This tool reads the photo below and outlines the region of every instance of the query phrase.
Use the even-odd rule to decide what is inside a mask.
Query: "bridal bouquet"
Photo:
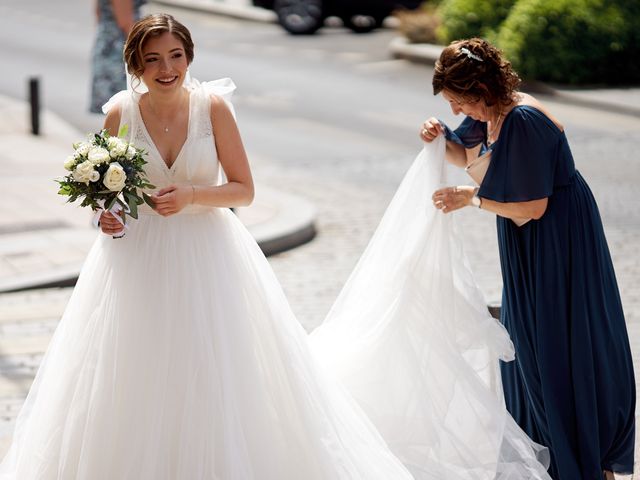
[[[143,157],[145,152],[122,139],[127,133],[125,125],[120,131],[117,137],[111,136],[104,130],[91,136],[86,140],[73,145],[74,153],[67,158],[63,166],[69,173],[60,180],[55,180],[60,184],[59,195],[68,196],[68,203],[81,199],[81,207],[90,206],[96,213],[96,219],[104,211],[109,211],[125,225],[126,215],[138,219],[138,206],[145,202],[153,207],[151,198],[139,189],[155,187],[149,183],[143,168],[146,162]]]

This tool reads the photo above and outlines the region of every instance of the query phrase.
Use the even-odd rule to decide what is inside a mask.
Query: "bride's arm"
[[[210,114],[218,157],[227,178],[227,183],[219,186],[193,185],[170,185],[162,189],[152,197],[157,213],[166,216],[175,214],[190,203],[214,207],[233,207],[249,205],[253,201],[254,195],[254,186],[248,161],[235,120],[229,108],[222,99],[216,96],[212,96]]]
[[[121,115],[120,109],[120,105],[116,104],[110,109],[106,115],[103,127],[107,131],[109,135],[113,136],[117,136],[119,128],[120,121]]]
[[[211,109],[211,119],[218,157],[227,179],[227,183],[220,186],[195,186],[194,202],[202,205],[231,207],[248,205],[254,200],[254,185],[246,153],[234,118],[229,108],[223,100],[216,96],[212,96]]]

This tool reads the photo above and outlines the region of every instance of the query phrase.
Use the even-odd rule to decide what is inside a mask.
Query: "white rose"
[[[127,151],[128,146],[126,142],[117,137],[110,137],[107,141],[109,151],[110,151],[111,158],[117,158],[125,155]]]
[[[79,143],[74,145],[74,147],[78,156],[86,156],[91,148],[91,144],[87,142],[81,142]]]
[[[88,184],[94,176],[93,173],[95,172],[93,164],[88,160],[83,162],[76,166],[72,174],[75,181],[82,182]]]
[[[134,157],[137,152],[135,148],[129,145],[125,154],[125,157],[129,160],[130,160]]]
[[[69,171],[73,171],[75,167],[76,161],[77,161],[75,156],[74,155],[69,155],[64,163],[64,168]]]
[[[94,165],[98,165],[110,161],[110,156],[109,151],[101,147],[94,147],[89,150],[88,154],[88,158]]]
[[[110,165],[104,176],[103,184],[104,184],[106,188],[112,191],[120,191],[124,188],[126,180],[126,175],[124,170],[122,166],[116,162],[110,163]]]

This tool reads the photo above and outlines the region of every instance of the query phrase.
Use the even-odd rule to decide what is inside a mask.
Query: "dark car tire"
[[[368,33],[377,28],[381,27],[386,16],[382,14],[368,14],[364,15],[347,15],[342,18],[344,25],[355,33]]]
[[[322,0],[275,0],[273,9],[277,14],[280,25],[288,32],[295,35],[302,35],[313,34],[323,25],[325,17]]]

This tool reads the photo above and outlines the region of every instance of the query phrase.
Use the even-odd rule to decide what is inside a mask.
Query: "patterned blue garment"
[[[126,37],[117,24],[111,6],[111,0],[98,0],[99,18],[92,57],[92,69],[93,73],[91,95],[90,111],[94,113],[102,113],[101,107],[116,93],[126,89],[126,76],[123,58],[123,50]],[[133,0],[134,16],[136,20],[140,18],[140,8],[146,0]]]
[[[528,106],[517,106],[506,116],[498,141],[492,145],[491,161],[478,193],[480,197],[500,202],[517,202],[548,198],[548,205],[544,216],[519,227],[509,219],[497,216],[497,225],[503,284],[501,320],[511,335],[516,351],[516,362],[501,364],[507,407],[517,422],[533,440],[550,448],[552,459],[550,474],[554,480],[580,480],[603,479],[603,469],[628,474],[633,471],[635,426],[635,381],[629,342],[617,283],[598,208],[588,185],[576,169],[565,134],[538,109]],[[468,147],[486,142],[486,124],[467,117],[455,132],[446,129],[447,138]]]

